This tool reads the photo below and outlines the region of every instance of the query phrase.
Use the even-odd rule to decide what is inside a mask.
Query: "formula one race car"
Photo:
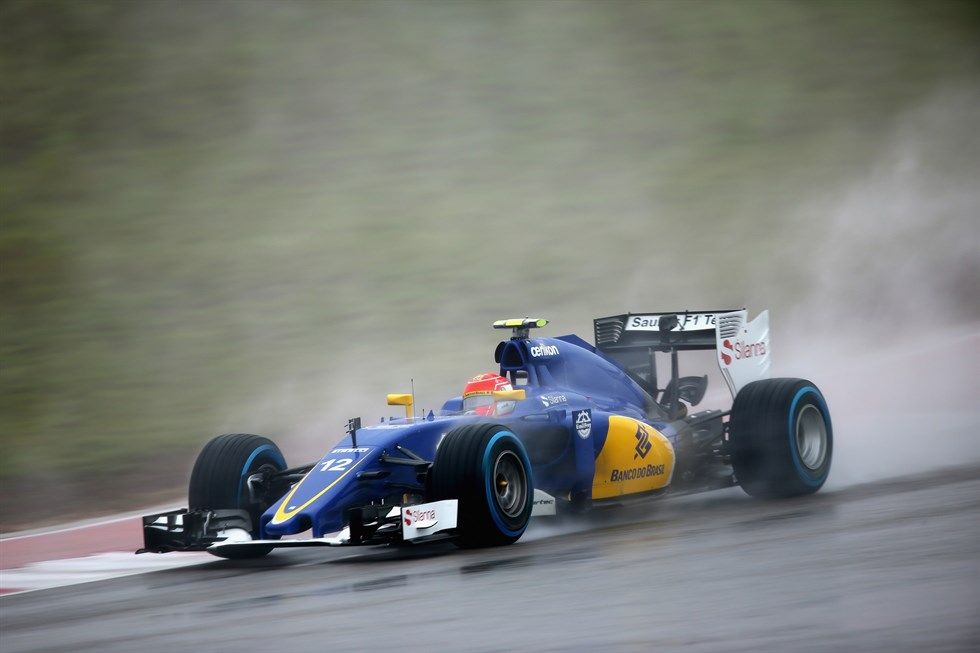
[[[407,416],[363,427],[358,417],[349,421],[348,435],[316,463],[289,468],[275,443],[254,434],[227,434],[212,439],[199,455],[189,482],[189,508],[144,517],[144,553],[202,549],[225,558],[257,557],[279,547],[399,543],[451,538],[465,548],[509,544],[520,538],[532,516],[585,511],[593,507],[668,493],[701,491],[739,485],[753,497],[788,497],[816,492],[829,474],[833,442],[829,409],[819,389],[807,380],[789,378],[771,379],[768,311],[749,322],[746,310],[618,315],[594,320],[595,347],[575,335],[533,339],[529,332],[548,323],[538,319],[501,320],[494,327],[512,330],[512,338],[499,343],[494,354],[501,382],[446,401],[439,414],[415,415],[412,394],[388,395],[388,404],[404,406]],[[708,376],[680,376],[678,352],[713,349],[734,401],[731,410],[687,411],[704,399]],[[669,356],[669,380],[662,388],[658,373],[658,354]]]

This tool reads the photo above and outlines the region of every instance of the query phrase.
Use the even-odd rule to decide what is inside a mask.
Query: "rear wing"
[[[620,364],[655,396],[658,391],[655,352],[669,352],[672,356],[672,380],[676,378],[676,351],[716,349],[719,368],[733,396],[749,382],[770,377],[769,314],[765,310],[750,322],[746,309],[735,310],[667,312],[659,313],[631,313],[594,319],[595,342],[597,349]]]

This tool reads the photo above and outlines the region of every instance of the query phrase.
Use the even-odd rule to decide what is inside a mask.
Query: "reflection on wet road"
[[[55,650],[175,650],[236,651],[274,647],[286,650],[356,650],[396,647],[409,650],[637,650],[734,651],[977,650],[980,635],[980,472],[975,466],[947,473],[875,483],[790,501],[761,503],[733,490],[671,499],[591,517],[585,521],[535,526],[518,545],[494,550],[461,551],[448,544],[393,548],[279,551],[260,561],[224,562],[2,598],[3,652]]]

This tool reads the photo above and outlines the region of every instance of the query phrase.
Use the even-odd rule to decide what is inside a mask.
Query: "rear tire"
[[[521,537],[528,524],[533,506],[534,489],[529,458],[521,441],[506,427],[496,424],[476,424],[459,427],[449,432],[440,444],[430,473],[432,500],[458,499],[457,544],[462,547],[471,548],[511,544]]]
[[[814,493],[823,485],[830,471],[833,443],[831,419],[825,400],[817,387],[806,379],[780,378],[756,381],[748,384],[738,392],[731,412],[730,435],[732,446],[732,463],[737,481],[750,496],[773,498],[797,496]]]
[[[234,509],[247,511],[251,519],[251,536],[256,540],[259,536],[259,520],[269,505],[266,501],[251,502],[246,481],[250,475],[264,470],[279,472],[287,468],[285,460],[277,445],[265,437],[249,434],[227,434],[215,437],[207,443],[199,455],[192,471],[189,487],[188,500],[190,510],[221,510]],[[266,555],[272,550],[272,546],[255,546],[213,555],[228,558],[254,558]]]

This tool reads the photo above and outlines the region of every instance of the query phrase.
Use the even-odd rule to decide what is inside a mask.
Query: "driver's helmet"
[[[511,413],[516,407],[516,401],[504,401],[494,402],[492,392],[499,390],[510,390],[514,388],[506,378],[492,372],[488,372],[474,377],[467,382],[463,390],[463,412],[486,416],[503,415]]]

